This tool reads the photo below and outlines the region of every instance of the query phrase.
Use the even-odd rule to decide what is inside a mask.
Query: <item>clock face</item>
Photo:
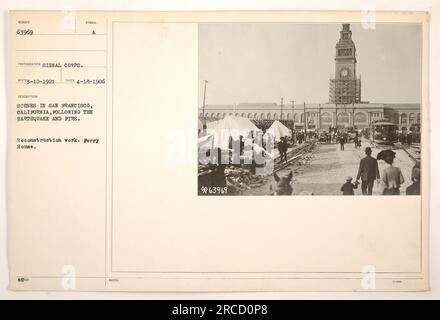
[[[347,68],[343,68],[342,70],[341,68],[340,75],[340,76],[344,78],[348,76],[349,74],[349,70]]]

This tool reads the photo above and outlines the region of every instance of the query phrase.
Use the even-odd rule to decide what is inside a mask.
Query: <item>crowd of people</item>
[[[372,155],[372,151],[371,147],[365,147],[365,157],[360,160],[357,176],[354,182],[352,176],[347,176],[344,184],[340,189],[343,195],[354,195],[354,191],[359,185],[363,195],[373,195],[374,181],[377,181],[377,185],[381,187],[381,195],[401,195],[401,185],[406,181],[400,168],[394,165],[394,161],[396,153],[391,150],[384,150],[379,153],[376,160]],[[321,141],[332,143],[338,143],[341,151],[345,151],[345,144],[353,141],[356,150],[362,147],[362,137],[369,134],[363,131],[355,131],[339,130],[335,128],[330,128],[329,132],[324,132],[319,135],[318,134],[308,135],[310,139],[317,138]],[[406,195],[420,195],[420,161],[417,161],[412,170],[411,177],[412,184],[404,190]],[[278,145],[281,157],[281,161],[286,161],[285,150],[287,150],[287,139],[281,141]],[[412,136],[411,132],[407,132],[403,135],[399,135],[399,139],[402,144],[411,145],[412,141]],[[293,144],[297,143],[301,144],[304,140],[304,131],[292,135],[295,137],[290,140]],[[378,161],[383,160],[388,166],[380,174],[379,170]]]
[[[410,146],[413,144],[411,143],[416,143],[420,142],[420,134],[416,134],[411,131],[403,131],[399,133],[398,134],[398,140],[401,144]]]

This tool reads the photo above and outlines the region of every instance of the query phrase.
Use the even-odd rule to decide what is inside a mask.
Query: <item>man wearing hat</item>
[[[365,152],[366,156],[362,159],[360,161],[356,182],[358,182],[361,178],[361,189],[363,195],[372,195],[373,188],[375,179],[380,179],[380,175],[377,160],[371,156],[372,151],[370,147],[366,147]]]

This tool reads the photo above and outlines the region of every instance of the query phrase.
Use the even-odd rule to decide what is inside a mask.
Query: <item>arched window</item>
[[[226,113],[223,113],[222,117],[223,119],[226,115]]]
[[[235,116],[239,116],[239,113],[235,113]]]
[[[284,120],[284,116],[285,118],[284,113],[283,113],[281,114],[280,115],[280,120]]]
[[[258,118],[258,114],[256,113],[255,112],[253,118],[256,119]]]
[[[219,114],[218,112],[216,118],[218,118],[218,120],[221,116],[220,112]]]
[[[356,113],[354,117],[355,123],[365,123],[367,122],[367,118],[366,114],[362,112],[357,112],[359,113]]]
[[[260,118],[262,120],[264,120],[266,118],[265,115],[266,114],[261,113]]]
[[[269,113],[267,113],[267,120],[271,120],[271,114]]]
[[[321,114],[321,123],[331,123],[332,121],[332,117],[330,113],[326,112],[325,112]]]
[[[248,113],[247,117],[250,118],[252,118],[252,114],[250,113]]]
[[[298,118],[299,118],[298,114],[294,114],[294,121],[297,122],[298,122]]]
[[[213,113],[211,113],[211,118],[214,118],[215,116],[215,114]]]
[[[414,113],[410,113],[412,114],[409,114],[409,124],[411,125],[416,123],[416,115]]]
[[[243,113],[242,112],[241,117],[246,117],[245,113]]]
[[[339,113],[337,117],[338,123],[339,124],[344,123],[348,123],[349,121],[349,117],[347,113],[343,112],[341,113]]]
[[[402,115],[401,113],[401,124],[406,124],[407,122],[407,116],[404,112]]]
[[[274,120],[278,120],[278,114],[276,113],[274,113],[273,118]]]
[[[304,113],[301,113],[300,122],[303,123],[304,123]]]

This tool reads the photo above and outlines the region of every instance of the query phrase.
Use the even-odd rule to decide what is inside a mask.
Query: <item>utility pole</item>
[[[203,114],[203,118],[205,122],[204,125],[206,125],[205,113],[205,109],[206,93],[206,88],[208,81],[206,80],[204,80],[204,89],[203,104],[202,110]]]
[[[294,102],[296,101],[292,100],[291,99],[292,107],[292,140],[294,144],[294,123],[295,119],[294,114]]]
[[[281,109],[280,120],[284,119],[283,118],[283,97],[281,97],[281,105],[280,103]]]
[[[307,139],[307,119],[306,108],[306,104],[304,101],[304,110],[303,108],[304,116],[304,141],[308,140]]]
[[[321,129],[321,104],[318,105],[318,110],[317,125],[318,138],[319,138],[319,134]]]
[[[355,110],[354,101],[352,104],[352,127],[354,131],[355,124],[355,120],[354,115],[355,115],[355,111],[354,108]]]

